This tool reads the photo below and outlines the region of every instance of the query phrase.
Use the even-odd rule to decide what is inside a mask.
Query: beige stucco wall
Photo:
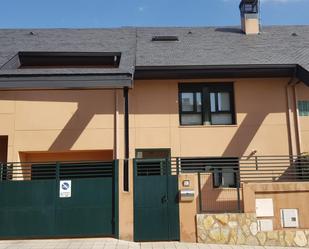
[[[129,191],[124,191],[123,188],[123,180],[124,160],[119,160],[119,238],[125,240],[133,241],[134,231],[134,212],[133,205],[134,207],[133,198],[133,160],[129,160]]]
[[[299,215],[299,224],[301,229],[309,229],[309,217],[307,200],[309,200],[309,183],[305,182],[299,182],[291,183],[293,182],[284,183],[251,183],[243,184],[244,208],[244,212],[247,213],[255,212],[255,199],[260,198],[269,198],[273,199],[274,211],[273,223],[275,230],[282,229],[281,225],[280,214],[280,209],[287,208],[298,209]]]
[[[201,173],[200,176],[200,180],[201,188],[200,192],[201,196],[201,202],[202,212],[205,213],[228,212],[238,212],[238,195],[237,188],[214,188],[212,173]],[[240,187],[239,192],[239,202],[241,211],[243,207],[242,196],[242,190]]]
[[[252,150],[257,150],[257,155],[289,155],[289,145],[287,121],[287,105],[286,86],[289,80],[288,78],[273,78],[271,79],[236,79],[196,80],[169,80],[135,81],[134,89],[130,94],[130,109],[131,113],[130,120],[130,124],[131,128],[130,135],[131,156],[133,157],[135,148],[171,148],[172,156],[239,156],[251,154]],[[199,126],[179,127],[178,102],[178,82],[234,82],[235,98],[235,104],[237,125],[223,126]]]
[[[247,18],[243,17],[241,21],[243,32],[248,35],[255,35],[259,33],[260,32],[260,28],[259,19],[257,18]]]
[[[300,136],[301,144],[301,152],[309,152],[309,116],[298,117],[299,123]],[[302,83],[300,83],[295,87],[296,89],[296,99],[302,101],[309,101],[309,94],[308,87]]]
[[[250,154],[253,150],[257,150],[257,155],[288,155],[290,150],[287,121],[287,104],[286,87],[289,78],[271,79],[231,79],[199,80],[162,80],[134,81],[134,89],[129,91],[130,129],[130,158],[135,157],[135,148],[171,148],[172,156],[240,156]],[[43,151],[56,152],[88,150],[96,151],[101,150],[113,150],[114,157],[124,159],[124,135],[123,94],[122,90],[76,90],[56,91],[0,91],[0,135],[9,135],[8,161],[19,161],[22,152],[38,152]],[[229,126],[210,126],[180,127],[178,111],[178,82],[234,82],[236,118],[238,124]],[[130,164],[131,179],[130,192],[123,192],[122,180],[119,181],[120,195],[120,207],[126,207],[120,209],[120,237],[126,239],[132,239],[133,233],[133,207],[132,164]],[[185,241],[195,241],[195,221],[194,217],[197,211],[197,201],[190,203],[180,203],[181,238]],[[309,121],[302,117],[300,122],[302,146],[304,150],[309,150]],[[298,98],[309,99],[309,88],[299,85]]]
[[[287,155],[290,149],[289,145],[287,121],[287,107],[286,86],[288,78],[274,78],[270,79],[235,79],[197,80],[168,80],[134,81],[134,90],[130,90],[130,157],[135,157],[135,148],[171,148],[172,156],[239,156],[251,154],[252,150],[257,150],[257,155]],[[67,90],[65,91],[0,91],[0,129],[1,135],[9,135],[9,144],[8,161],[19,161],[19,151],[56,151],[113,149],[118,158],[124,158],[124,143],[123,94],[122,90]],[[180,127],[178,111],[178,82],[234,82],[236,118],[238,124],[229,126],[202,126]],[[301,134],[301,139],[304,151],[309,150],[309,118],[300,118]],[[309,88],[299,83],[298,99],[309,99]]]
[[[181,199],[179,203],[180,231],[180,240],[186,242],[196,242],[196,218],[195,220],[196,215],[199,211],[198,192],[198,179],[197,174],[183,174],[178,177],[179,190],[193,190],[195,194],[194,195],[194,200],[190,201],[181,201]],[[190,186],[186,187],[182,185],[184,180],[189,180],[190,182]]]
[[[9,140],[8,161],[19,161],[19,153],[25,151],[48,151],[57,152],[75,150],[101,150],[114,148],[114,111],[115,107],[113,90],[107,90],[77,91],[70,90],[66,91],[0,91],[0,131],[1,135],[9,135]]]

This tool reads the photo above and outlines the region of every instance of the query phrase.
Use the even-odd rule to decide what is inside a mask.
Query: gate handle
[[[164,203],[168,202],[167,196],[165,195],[161,198],[161,202]]]

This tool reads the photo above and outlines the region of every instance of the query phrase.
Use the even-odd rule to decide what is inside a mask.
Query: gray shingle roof
[[[6,29],[0,30],[0,67],[20,51],[61,51],[88,52],[121,52],[122,56],[119,69],[53,69],[34,71],[42,73],[102,73],[109,72],[116,73],[133,72],[134,66],[165,66],[198,65],[223,65],[264,64],[298,64],[309,71],[309,26],[279,26],[277,27],[265,27],[261,34],[247,36],[241,33],[239,29],[234,27],[228,28],[131,28],[105,29],[50,29],[14,30]],[[179,41],[174,42],[154,42],[150,39],[156,35],[178,35]],[[0,74],[15,73],[32,74],[34,69],[25,69],[21,70],[1,70]],[[30,30],[35,35],[29,35]]]
[[[281,26],[279,27],[267,27],[262,30],[261,34],[257,35],[245,35],[241,33],[239,28],[142,28],[138,29],[137,50],[137,66],[159,66],[192,65],[231,65],[254,64],[299,64],[309,70],[309,26]],[[175,35],[179,36],[179,42],[151,42],[152,35]],[[292,35],[294,32],[298,36]]]
[[[6,29],[0,30],[0,67],[13,57],[20,51],[68,52],[121,52],[121,59],[119,68],[113,69],[95,69],[91,68],[67,69],[40,69],[4,70],[0,70],[0,74],[33,74],[34,72],[38,74],[72,74],[95,73],[132,73],[134,69],[135,59],[136,35],[135,29],[129,28],[120,28],[116,29],[30,29]],[[29,33],[33,31],[33,35]]]

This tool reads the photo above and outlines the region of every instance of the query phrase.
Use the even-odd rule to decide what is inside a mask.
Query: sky
[[[0,28],[90,28],[113,27],[142,26],[231,26],[240,25],[240,20],[238,6],[240,0],[0,0]],[[309,24],[309,0],[261,0],[261,19],[262,25],[300,25]]]

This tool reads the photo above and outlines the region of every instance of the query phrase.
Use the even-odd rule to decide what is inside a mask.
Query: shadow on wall
[[[235,148],[237,148],[238,154],[237,156],[241,156],[244,155],[250,144],[253,139],[257,133],[262,124],[269,113],[263,112],[259,112],[261,113],[253,113],[255,114],[247,113],[247,114],[244,119],[239,126],[236,132],[222,154],[224,158],[225,157],[232,156],[235,152]]]
[[[202,201],[201,206],[202,210],[199,210],[203,213],[213,213],[234,212],[238,212],[238,205],[237,188],[214,188],[213,185],[212,173],[205,173],[200,175],[201,179],[200,178],[201,190],[201,199]],[[240,189],[240,202],[241,210],[243,210],[243,203],[242,192]],[[196,198],[197,206],[199,206],[199,198]]]
[[[52,90],[46,91],[15,91],[17,92],[9,91],[0,93],[0,100],[4,100],[32,102],[36,101],[39,102],[52,102],[77,103],[77,109],[63,128],[48,150],[49,152],[69,151],[83,132],[94,116],[98,114],[114,114],[114,104],[113,91],[109,90],[72,90],[68,91]],[[57,113],[56,107],[53,111]],[[107,101],[111,104],[106,105]],[[108,92],[110,94],[102,94]],[[27,110],[27,112],[31,112],[31,110]]]
[[[0,93],[0,100],[32,101],[55,102],[72,102],[78,104],[78,108],[49,148],[49,151],[63,151],[70,150],[87,126],[95,114],[114,114],[114,100],[101,97],[102,93],[111,90],[87,90],[79,91],[71,90],[69,91],[30,91],[4,92]],[[286,113],[284,87],[274,99],[273,92],[280,89],[276,84],[259,87],[255,83],[247,84],[245,81],[235,88],[235,94],[236,98],[235,105],[237,113],[244,115],[244,119],[239,124],[235,133],[227,146],[222,152],[222,156],[228,157],[233,156],[241,156],[245,153],[256,134],[268,115],[278,113]],[[135,87],[134,92],[130,91],[130,113],[137,115],[145,115],[146,120],[148,115],[163,114],[161,115],[178,114],[178,99],[177,88],[169,86],[170,84],[162,81],[152,84],[145,82],[137,82]],[[176,81],[171,81],[173,85]],[[273,100],[278,98],[278,102]],[[122,109],[119,113],[123,113]],[[260,100],[263,96],[263,101]],[[94,97],[91,96],[98,95]]]
[[[220,156],[229,157],[239,157],[244,155],[256,135],[268,116],[270,121],[273,128],[269,126],[267,132],[272,129],[276,131],[275,125],[282,126],[286,126],[287,114],[286,94],[285,87],[286,83],[283,79],[265,80],[253,79],[249,81],[242,80],[234,84],[235,105],[237,126],[237,131],[234,126],[230,129],[236,130],[228,144],[223,147]],[[174,115],[179,113],[178,88],[176,80],[169,81],[140,81],[136,82],[134,92],[130,94],[134,99],[130,101],[131,107],[131,113],[137,115]],[[287,140],[286,145],[281,144],[277,146],[280,146],[285,148],[289,145]],[[273,143],[273,141],[269,141],[263,140],[264,144]],[[214,132],[220,132],[219,129],[214,129]],[[277,114],[281,114],[285,115],[282,120],[282,116]],[[286,127],[286,135],[289,129]],[[196,141],[192,141],[193,147]],[[220,155],[211,155],[215,157]],[[263,144],[259,143],[262,147]]]

